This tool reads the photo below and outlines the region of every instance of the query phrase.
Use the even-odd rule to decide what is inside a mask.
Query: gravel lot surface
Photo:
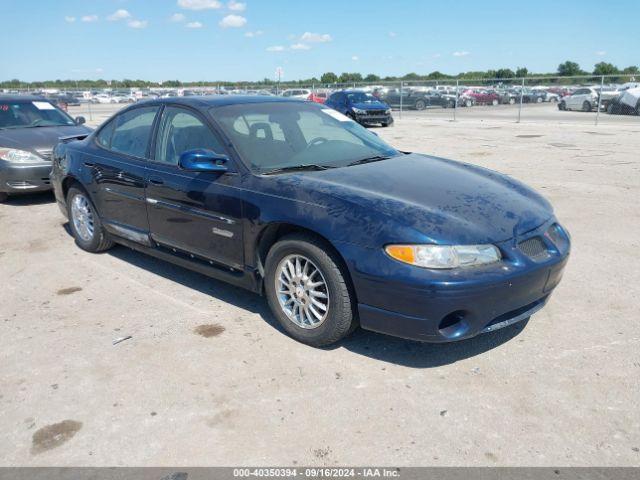
[[[555,205],[557,216],[573,235],[573,251],[565,276],[546,308],[524,324],[459,343],[443,345],[422,344],[360,331],[334,348],[318,350],[297,343],[281,333],[263,298],[120,247],[98,256],[77,249],[50,194],[15,197],[0,206],[0,274],[4,283],[0,296],[0,465],[132,465],[419,465],[605,465],[634,466],[640,465],[640,261],[640,123],[613,125],[510,123],[498,118],[468,119],[455,123],[407,113],[394,127],[375,131],[398,148],[463,160],[505,172],[533,186]],[[93,108],[94,123],[108,115],[110,106]],[[133,336],[114,346],[114,339]]]

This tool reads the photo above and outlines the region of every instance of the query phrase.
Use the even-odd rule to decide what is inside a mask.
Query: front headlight
[[[386,116],[387,115],[391,114],[391,109],[386,109],[385,112]]]
[[[385,247],[386,253],[393,258],[401,262],[425,268],[436,269],[448,269],[489,264],[497,262],[501,259],[500,251],[493,245],[457,245],[453,246],[445,245],[389,245]]]
[[[0,159],[10,162],[15,163],[30,163],[43,162],[44,160],[38,156],[30,152],[22,150],[16,149],[12,149],[0,147]]]
[[[359,114],[366,114],[366,110],[361,109],[357,108],[353,108],[354,113]]]

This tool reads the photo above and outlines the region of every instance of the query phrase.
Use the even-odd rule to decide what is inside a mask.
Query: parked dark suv
[[[18,95],[6,96],[0,95],[0,201],[6,200],[9,194],[51,190],[49,175],[51,168],[51,156],[53,148],[58,142],[60,138],[88,134],[91,130],[82,125],[85,121],[83,117],[73,119],[59,108],[44,98]]]
[[[359,90],[344,90],[335,92],[326,100],[325,105],[349,117],[363,125],[376,124],[380,124],[385,127],[391,125],[393,121],[389,105],[367,92]]]

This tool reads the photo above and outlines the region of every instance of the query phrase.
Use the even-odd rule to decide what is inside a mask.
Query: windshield
[[[75,124],[71,117],[70,117],[47,101],[17,102],[5,102],[0,100],[0,129],[37,127],[71,125]]]
[[[211,109],[212,116],[216,119],[248,167],[255,173],[264,173],[272,170],[310,164],[329,167],[342,167],[366,158],[396,156],[400,153],[363,127],[334,110],[316,104],[306,103],[273,102],[231,105]]]
[[[379,100],[371,94],[363,92],[353,92],[351,93],[347,93],[348,100],[352,103],[365,103],[378,102]]]

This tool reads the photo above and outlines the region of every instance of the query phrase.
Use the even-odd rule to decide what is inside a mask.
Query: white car
[[[557,107],[561,110],[576,110],[590,112],[597,108],[598,104],[598,92],[596,88],[592,87],[583,87],[578,89],[571,95],[563,97]]]
[[[287,89],[289,90],[284,90],[281,95],[283,97],[301,99],[305,100],[308,99],[309,95],[311,94],[311,90],[305,89]]]
[[[118,102],[115,98],[110,95],[106,94],[97,94],[91,98],[91,103],[105,104],[109,104],[118,103]]]

